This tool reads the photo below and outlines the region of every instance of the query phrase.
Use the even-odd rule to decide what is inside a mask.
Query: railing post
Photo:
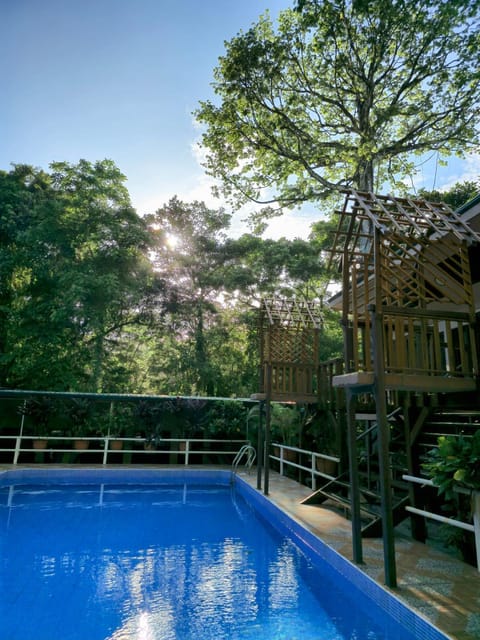
[[[474,530],[475,543],[476,549],[477,567],[480,572],[480,491],[475,491],[472,496],[472,507]]]
[[[19,453],[20,455],[21,443],[23,435],[25,416],[25,411],[23,411],[21,417],[20,432],[16,439],[16,444],[13,463],[15,465],[18,463]],[[24,409],[25,407],[25,400],[24,402]]]
[[[185,442],[185,466],[188,466],[189,462],[190,443],[191,442],[187,439]]]
[[[16,437],[16,444],[14,454],[13,465],[17,465],[21,447],[21,442],[22,438],[20,434],[19,436]]]
[[[264,457],[264,421],[263,423],[264,405],[265,407],[263,400],[259,404],[259,419],[257,439],[257,490],[262,490],[262,477]],[[265,455],[269,455],[268,450]]]
[[[109,446],[109,440],[108,436],[105,436],[104,439],[104,444],[103,461],[103,465],[106,465],[107,463],[108,454]]]
[[[316,455],[312,451],[311,456],[311,480],[312,490],[316,492],[317,486],[316,477],[315,473],[316,469]]]

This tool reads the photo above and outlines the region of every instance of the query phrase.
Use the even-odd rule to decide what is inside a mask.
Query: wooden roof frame
[[[320,329],[323,325],[323,316],[321,312],[321,308],[318,303],[297,298],[290,299],[277,297],[263,298],[261,302],[260,312],[262,319],[261,324],[264,329],[277,325],[289,330],[302,329]]]
[[[346,196],[342,210],[335,211],[340,216],[331,251],[332,260],[336,255],[344,256],[346,247],[350,262],[355,257],[365,257],[371,255],[373,248],[373,227],[377,228],[382,234],[397,233],[410,239],[413,248],[416,242],[426,237],[430,238],[447,234],[451,234],[460,241],[469,244],[480,241],[480,236],[456,213],[446,203],[431,203],[424,199],[401,198],[390,195],[381,195],[349,189],[345,191]]]
[[[424,306],[426,302],[443,301],[459,306],[470,307],[472,294],[468,261],[468,248],[471,244],[480,242],[480,234],[475,231],[444,203],[431,203],[423,199],[397,198],[390,195],[384,196],[352,190],[345,191],[346,196],[342,210],[336,212],[340,217],[333,241],[329,264],[336,263],[344,273],[343,294],[337,297],[335,307],[348,290],[349,295],[348,308],[356,307],[356,313],[366,316],[368,306],[372,301],[373,277],[380,272],[374,262],[374,239],[376,235],[381,238],[380,245],[382,256],[382,280],[380,285],[384,293],[384,304],[406,306]],[[419,278],[420,270],[424,288],[423,297],[419,293]],[[352,272],[347,286],[344,266]]]

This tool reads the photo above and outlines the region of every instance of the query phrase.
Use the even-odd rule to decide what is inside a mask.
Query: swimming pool
[[[440,640],[446,637],[274,506],[269,500],[238,478],[231,488],[229,472],[186,470],[81,470],[8,470],[0,475],[0,589],[0,639],[7,640],[209,640],[262,638],[280,640],[408,640],[419,639]]]

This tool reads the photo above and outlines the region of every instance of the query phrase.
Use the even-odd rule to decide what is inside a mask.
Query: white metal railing
[[[477,559],[477,568],[480,573],[480,492],[472,492],[465,488],[459,487],[455,490],[461,493],[472,494],[472,502],[473,524],[468,523],[452,518],[447,517],[436,513],[410,506],[404,507],[408,512],[458,528],[474,533]],[[435,487],[434,483],[429,479],[403,474],[403,479],[407,481],[425,486]]]
[[[270,459],[274,460],[279,462],[279,474],[284,476],[285,466],[302,470],[310,474],[311,478],[311,484],[312,490],[316,490],[317,486],[317,478],[323,478],[329,480],[335,480],[334,469],[330,472],[326,470],[322,471],[317,468],[317,460],[334,463],[335,468],[341,460],[338,457],[332,456],[281,444],[276,443],[272,443],[272,448],[279,448],[279,455],[269,454]],[[299,464],[297,460],[291,457],[292,452],[294,454],[302,454],[309,459],[309,466]]]
[[[51,456],[58,454],[77,454],[81,456],[85,454],[100,454],[104,465],[108,464],[110,455],[129,454],[145,456],[146,460],[155,454],[173,454],[180,458],[183,456],[183,463],[188,466],[192,455],[210,455],[217,456],[238,454],[238,449],[235,445],[245,444],[245,440],[195,439],[188,438],[184,439],[166,438],[159,439],[152,448],[145,448],[148,444],[148,439],[140,437],[126,438],[119,438],[112,436],[97,436],[85,437],[63,436],[48,436],[44,437],[27,435],[0,435],[0,453],[12,453],[12,464],[18,465],[22,454],[47,454]],[[34,448],[34,441],[45,440],[47,445],[43,448]],[[75,443],[82,442],[87,444],[87,448],[77,448]],[[217,446],[221,443],[231,445],[228,449],[221,449]],[[14,441],[14,446],[2,446],[2,443]],[[122,444],[121,448],[114,448],[117,441]],[[202,443],[204,448],[197,450],[198,443]]]

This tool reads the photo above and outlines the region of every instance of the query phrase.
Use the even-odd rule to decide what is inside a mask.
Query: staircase
[[[437,446],[439,436],[463,436],[468,437],[473,435],[480,426],[480,409],[472,408],[453,408],[438,408],[428,417],[418,438],[417,443],[421,451],[421,456],[426,454],[430,450]]]
[[[356,418],[358,423],[366,426],[357,438],[360,453],[359,457],[360,499],[360,513],[362,521],[362,537],[378,537],[382,535],[381,504],[377,452],[377,436],[376,413],[357,413]],[[407,485],[402,479],[402,475],[406,473],[405,438],[402,415],[399,409],[395,409],[387,417],[390,427],[390,444],[392,477],[391,482],[393,494],[393,521],[396,526],[408,516],[405,507],[409,502]],[[328,500],[333,502],[336,506],[348,512],[350,508],[350,485],[347,472],[325,483],[302,502],[302,504],[321,504]]]
[[[377,445],[377,436],[376,415],[372,413],[360,413],[356,416],[358,423],[362,423],[366,426],[358,437],[359,459],[360,494],[362,527],[362,537],[378,537],[382,535],[381,509],[379,483],[378,462],[376,453]],[[464,407],[440,407],[433,410],[423,409],[420,413],[421,418],[415,442],[415,449],[421,463],[428,451],[437,446],[438,437],[454,435],[472,436],[480,426],[480,409]],[[390,447],[391,483],[393,498],[393,524],[397,525],[410,515],[405,508],[411,501],[410,486],[401,478],[405,474],[409,474],[406,438],[404,419],[401,410],[397,409],[389,414],[387,418],[390,425]],[[327,482],[302,501],[302,504],[315,505],[329,501],[345,512],[350,512],[350,486],[348,473],[344,473]]]

